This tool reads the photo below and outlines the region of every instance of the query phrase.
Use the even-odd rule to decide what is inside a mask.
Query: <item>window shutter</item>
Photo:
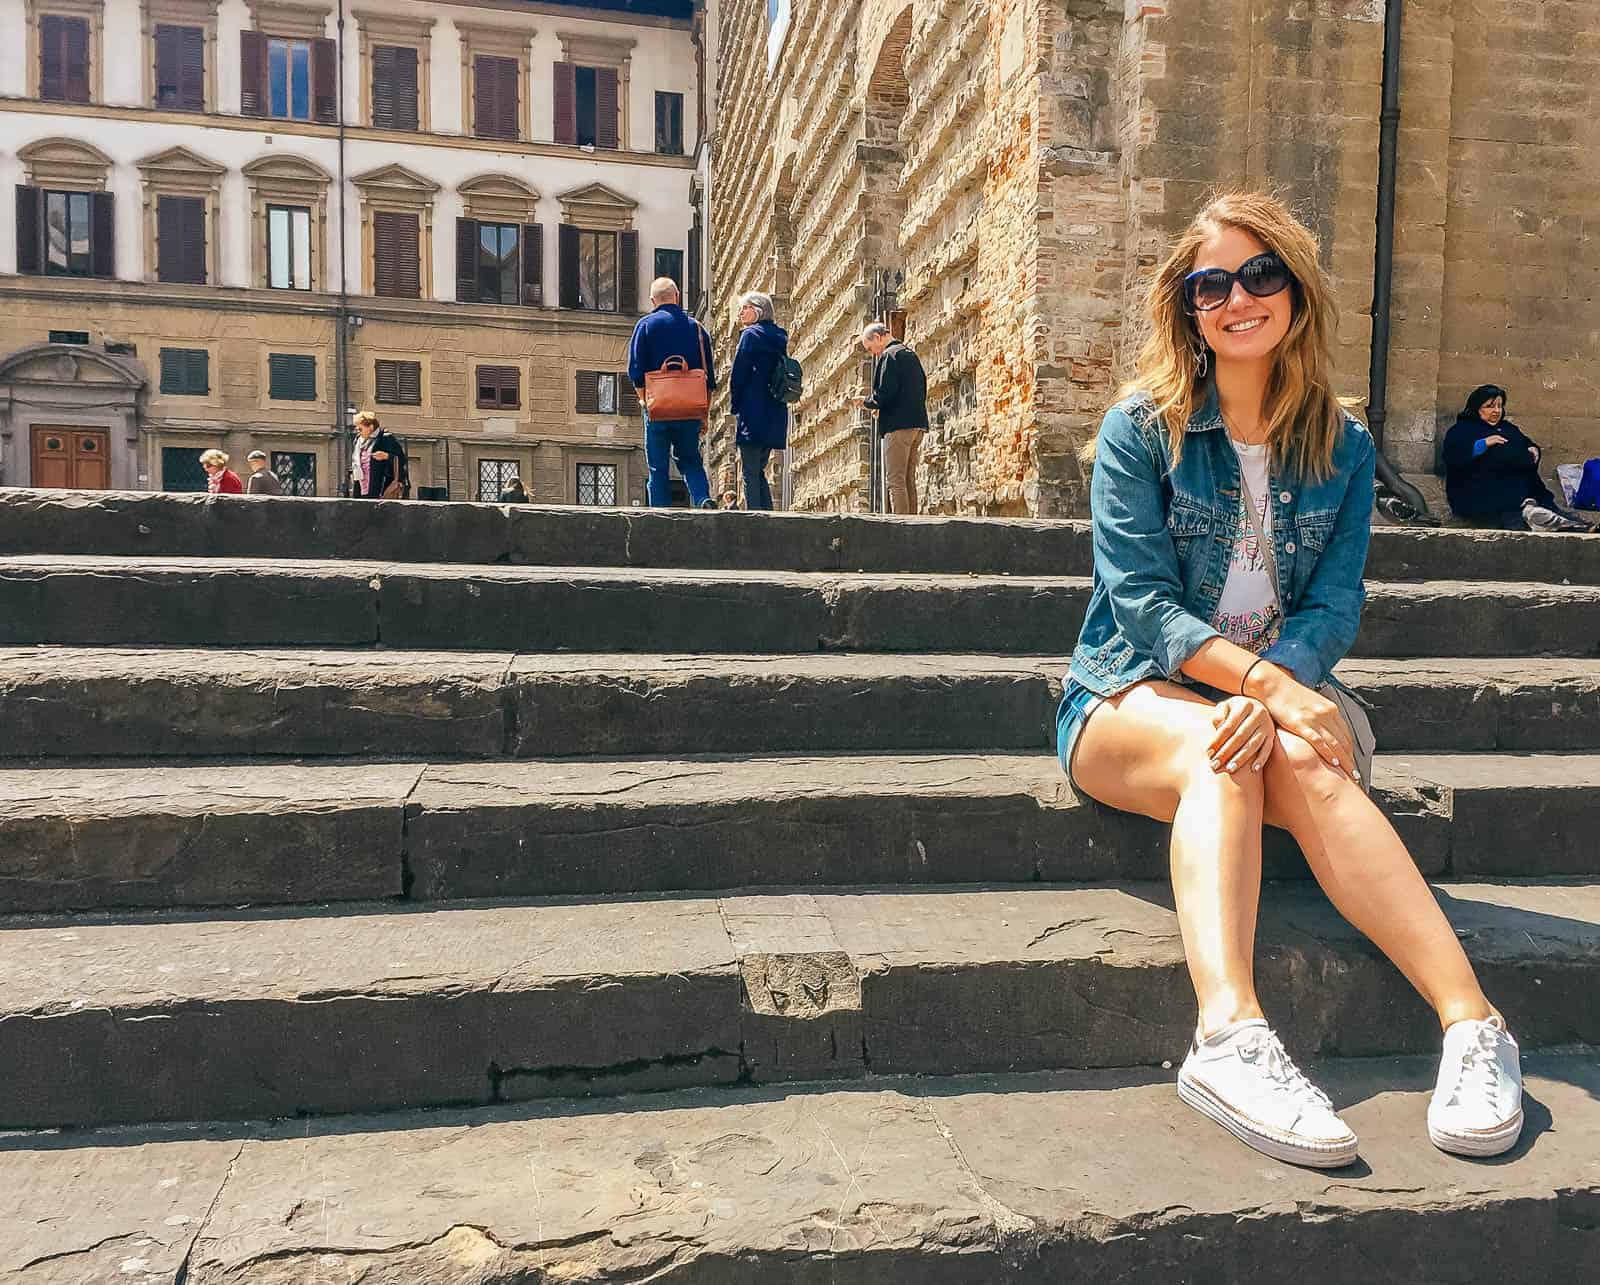
[[[42,251],[42,213],[43,193],[41,189],[25,185],[16,185],[17,270],[19,274],[39,274],[43,272]]]
[[[40,62],[40,98],[47,100],[62,100],[65,96],[66,69],[65,64],[65,36],[64,25],[67,20],[59,15],[46,14],[39,18]]]
[[[201,28],[179,28],[181,33],[178,44],[179,76],[178,106],[179,110],[203,111],[205,107],[205,61],[204,32]]]
[[[477,220],[458,217],[456,240],[456,298],[458,302],[479,302],[478,271],[479,228]]]
[[[474,132],[477,137],[515,139],[519,136],[518,87],[520,64],[518,59],[480,54],[474,61]]]
[[[685,298],[685,307],[692,312],[700,301],[701,289],[701,233],[698,220],[690,232],[687,256],[687,292]]]
[[[336,44],[334,40],[327,38],[317,38],[312,41],[313,85],[313,112],[315,121],[334,124],[339,118],[338,85]]]
[[[558,230],[558,240],[559,306],[563,308],[577,308],[579,304],[579,230],[575,225],[561,224]]]
[[[522,272],[522,303],[526,306],[543,306],[543,259],[542,226],[538,224],[525,224],[522,228],[521,238]]]
[[[599,414],[599,405],[598,388],[599,372],[580,370],[576,372],[575,406],[576,414]]]
[[[618,308],[622,313],[634,313],[638,312],[639,286],[639,234],[634,229],[618,233]]]
[[[372,124],[381,128],[416,130],[419,123],[417,49],[399,46],[378,46],[373,49],[372,84]]]
[[[65,60],[65,97],[71,102],[88,103],[91,97],[89,89],[89,31],[87,20],[74,18],[65,20],[66,43]]]
[[[240,32],[241,80],[241,113],[250,116],[264,116],[266,112],[264,86],[265,82],[266,42],[265,37],[261,32],[250,30]]]
[[[114,194],[107,192],[96,192],[91,195],[91,211],[92,219],[91,238],[92,274],[97,277],[111,278],[115,276]]]
[[[161,196],[158,201],[157,255],[158,263],[157,277],[161,282],[203,284],[206,278],[205,200],[197,197]]]
[[[181,74],[180,28],[167,25],[158,25],[155,30],[156,64],[156,106],[162,108],[177,107]]]
[[[378,360],[375,369],[375,400],[380,403],[394,403],[399,401],[399,363],[395,361]]]
[[[615,149],[619,146],[619,104],[618,73],[615,68],[596,68],[595,73],[596,97],[596,143],[598,147]]]
[[[574,64],[561,62],[554,65],[554,126],[556,143],[572,145],[576,143],[576,68]]]
[[[418,216],[413,213],[394,211],[377,211],[373,219],[374,255],[374,293],[381,296],[403,298],[421,298],[420,241]]]
[[[408,47],[396,47],[394,51],[393,128],[417,131],[420,122],[418,50]]]
[[[316,375],[315,358],[309,355],[269,353],[269,398],[273,400],[296,401],[316,401]]]
[[[619,413],[631,417],[638,417],[641,413],[641,408],[637,392],[629,380],[627,374],[625,372],[617,374],[619,403]]]
[[[479,366],[476,371],[477,387],[476,405],[481,409],[518,409],[520,404],[520,368],[513,366]]]
[[[399,367],[398,388],[398,401],[404,404],[421,405],[421,362],[412,361],[395,363]]]

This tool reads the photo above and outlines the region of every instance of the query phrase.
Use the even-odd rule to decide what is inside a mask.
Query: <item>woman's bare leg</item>
[[[1377,945],[1435,1010],[1443,1027],[1462,1019],[1485,1019],[1494,1012],[1483,993],[1465,953],[1431,891],[1387,818],[1357,785],[1330,768],[1303,739],[1279,729],[1277,746],[1265,769],[1265,821],[1294,835],[1320,885],[1343,916]]]
[[[1212,704],[1177,684],[1145,683],[1105,702],[1093,713],[1079,737],[1073,760],[1073,778],[1084,793],[1109,806],[1172,823],[1171,876],[1186,958],[1199,1005],[1201,1034],[1207,1036],[1234,1022],[1262,1016],[1253,976],[1254,943],[1261,882],[1264,775],[1247,767],[1233,775],[1212,771],[1208,749],[1215,735]]]

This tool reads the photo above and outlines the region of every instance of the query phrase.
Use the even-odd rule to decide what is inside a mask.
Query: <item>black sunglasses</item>
[[[1294,279],[1286,265],[1275,253],[1267,252],[1249,259],[1236,271],[1214,268],[1201,269],[1186,275],[1183,283],[1185,310],[1190,312],[1215,310],[1227,302],[1237,281],[1252,297],[1265,298],[1279,293],[1289,286]]]

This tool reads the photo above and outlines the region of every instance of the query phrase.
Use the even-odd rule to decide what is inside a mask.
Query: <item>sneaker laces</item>
[[[1481,1024],[1462,1054],[1449,1101],[1450,1105],[1460,1105],[1464,1088],[1468,1087],[1484,1096],[1492,1109],[1498,1109],[1498,1094],[1500,1086],[1498,1049],[1499,1045],[1499,1031],[1493,1026],[1486,1022]]]
[[[1266,1073],[1275,1091],[1289,1095],[1300,1101],[1308,1101],[1329,1111],[1333,1110],[1331,1101],[1298,1067],[1289,1056],[1274,1032],[1262,1031],[1237,1049],[1238,1056],[1247,1063],[1260,1066]]]

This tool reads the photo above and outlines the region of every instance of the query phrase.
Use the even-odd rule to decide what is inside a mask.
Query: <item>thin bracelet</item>
[[[1241,679],[1239,695],[1243,696],[1250,676],[1256,666],[1265,662],[1266,658],[1258,656],[1246,670]]]

